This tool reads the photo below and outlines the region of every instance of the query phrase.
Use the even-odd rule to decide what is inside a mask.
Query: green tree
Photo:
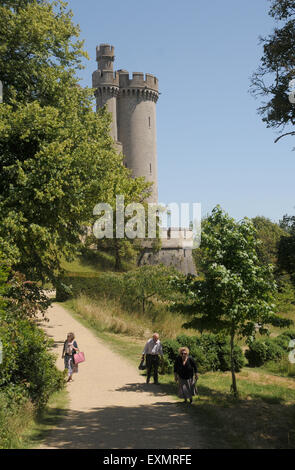
[[[170,268],[163,265],[149,266],[151,265],[145,265],[125,274],[124,273],[123,282],[125,290],[125,295],[129,297],[140,304],[142,309],[142,313],[144,314],[146,310],[146,305],[149,300],[154,297],[161,299],[166,300],[172,290],[170,282],[172,277],[176,272],[174,268]]]
[[[67,11],[65,3],[60,1],[38,0],[0,2],[0,79],[4,84],[4,103],[0,107],[0,244],[6,256],[12,260],[15,268],[32,280],[56,280],[61,274],[60,260],[63,256],[70,261],[79,250],[83,228],[93,222],[92,212],[95,205],[101,201],[114,204],[116,187],[123,181],[131,180],[128,170],[123,166],[123,156],[116,153],[109,132],[111,117],[104,109],[99,114],[93,111],[93,90],[80,88],[75,73],[81,66],[81,61],[86,55],[83,51],[82,42],[78,40],[79,28],[72,23],[72,13]],[[138,193],[145,190],[145,182],[134,180]]]
[[[286,214],[287,215],[284,215],[282,220],[279,223],[280,227],[286,232],[293,236],[295,236],[295,216],[290,216]]]
[[[295,0],[270,0],[270,5],[269,14],[277,23],[273,33],[266,37],[260,38],[263,45],[263,54],[257,71],[252,75],[251,84],[252,93],[256,96],[260,96],[266,100],[257,110],[268,127],[287,131],[280,135],[274,142],[287,135],[294,135],[295,131],[290,127],[289,129],[285,126],[293,126],[295,122],[295,106],[289,100],[290,89],[289,86],[290,81],[295,78],[295,58],[294,54],[295,40]]]
[[[295,294],[294,287],[292,283],[292,275],[295,271],[294,267],[295,263],[293,261],[293,271],[292,268],[292,258],[294,258],[294,242],[291,235],[292,231],[290,223],[291,218],[284,216],[284,219],[278,224],[264,217],[254,217],[252,221],[256,229],[259,242],[257,249],[258,258],[262,264],[274,264],[274,273],[277,284],[278,290],[276,297],[276,301],[280,312],[286,312],[290,311],[290,306],[295,302]]]
[[[76,71],[82,68],[83,59],[89,57],[83,49],[83,41],[79,40],[80,28],[72,23],[73,13],[67,9],[67,3],[60,0],[53,1],[47,0],[3,0],[0,6],[0,78],[4,85],[4,101],[8,103],[12,101],[27,103],[37,100],[41,105],[49,105],[58,107],[63,98],[65,92],[69,87],[77,85]]]
[[[258,216],[252,219],[251,219],[257,233],[256,236],[260,242],[257,246],[257,252],[259,260],[263,264],[272,264],[277,267],[278,257],[278,246],[280,241],[282,237],[286,235],[285,231],[280,227],[280,225],[263,216]]]
[[[126,236],[125,229],[126,224],[131,217],[124,217],[124,236],[121,238],[117,238],[116,229],[117,216],[116,209],[116,200],[110,201],[109,203],[112,209],[113,213],[112,223],[113,227],[113,238],[104,238],[96,240],[93,234],[87,240],[88,245],[95,243],[99,252],[100,250],[109,252],[114,255],[115,261],[115,268],[118,272],[122,270],[124,261],[134,262],[141,248],[141,240],[137,238],[131,239]],[[124,196],[124,206],[120,209],[125,212],[126,206],[131,203],[140,203],[144,208],[146,216],[148,213],[148,205],[146,201],[151,191],[151,183],[147,182],[144,177],[134,178],[132,176],[131,170],[124,168],[124,171],[119,179],[113,180],[113,189],[112,194],[120,196]]]
[[[276,288],[270,265],[260,265],[257,253],[257,240],[255,228],[249,219],[245,219],[239,223],[225,213],[218,205],[204,222],[202,228],[201,255],[202,270],[204,278],[189,276],[183,281],[175,279],[174,286],[186,295],[186,301],[175,305],[173,308],[192,315],[192,320],[187,326],[197,328],[204,327],[212,331],[219,331],[230,336],[230,349],[232,384],[232,390],[235,396],[238,394],[234,363],[234,350],[237,337],[244,337],[248,341],[255,336],[257,328],[261,334],[267,332],[266,326],[270,324],[284,326],[291,323],[279,318],[275,313],[273,298]]]
[[[278,249],[278,264],[281,271],[287,273],[291,278],[294,286],[295,282],[295,217],[291,216],[285,215],[280,223],[280,225],[285,232],[285,235],[281,238]]]

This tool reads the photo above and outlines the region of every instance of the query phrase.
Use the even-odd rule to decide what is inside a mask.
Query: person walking
[[[79,351],[77,343],[75,340],[75,336],[74,333],[68,333],[67,338],[64,343],[62,357],[64,360],[65,369],[69,370],[68,371],[68,378],[67,382],[68,382],[72,381],[72,377],[73,373],[77,373],[78,371],[78,365],[74,363],[74,354]]]
[[[191,405],[193,396],[197,394],[196,386],[196,382],[198,379],[197,366],[195,361],[192,356],[189,356],[189,350],[186,346],[179,349],[179,355],[176,359],[174,365],[174,370],[175,380],[178,384],[179,390],[178,388],[179,397],[184,398],[184,402],[187,403],[188,398]]]
[[[153,371],[154,384],[158,384],[158,369],[160,360],[159,356],[163,357],[163,352],[161,343],[159,339],[159,333],[154,333],[152,337],[146,343],[142,355],[142,359],[146,358],[147,376],[146,383],[150,382],[151,375]]]

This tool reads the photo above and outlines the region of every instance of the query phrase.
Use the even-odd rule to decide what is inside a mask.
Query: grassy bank
[[[81,294],[67,302],[68,306],[81,314],[99,331],[106,331],[120,334],[131,335],[138,338],[145,338],[150,335],[153,331],[158,331],[163,336],[169,338],[174,338],[179,334],[195,334],[195,331],[182,328],[185,319],[182,315],[169,312],[165,307],[161,306],[143,314],[139,310],[124,309],[116,299],[110,299],[104,296],[98,297],[93,297],[85,294]],[[104,314],[107,310],[108,314]]]
[[[34,418],[30,425],[27,429],[23,436],[23,443],[22,448],[31,449],[39,447],[49,434],[59,422],[62,418],[66,416],[69,402],[69,396],[67,391],[65,388],[64,390],[54,393],[51,397],[46,408],[33,417]]]
[[[200,375],[198,386],[199,395],[195,399],[192,407],[187,406],[186,410],[196,422],[209,448],[247,448],[275,449],[295,447],[295,386],[294,382],[295,368],[285,359],[275,363],[270,363],[258,368],[244,367],[237,377],[239,399],[235,401],[230,393],[231,375],[227,372],[208,372]],[[91,329],[100,338],[107,342],[113,350],[125,357],[137,368],[144,343],[153,331],[159,331],[162,339],[172,338],[181,334],[196,334],[195,330],[189,331],[181,327],[185,320],[181,315],[173,314],[159,305],[158,316],[153,309],[144,315],[132,307],[123,306],[113,291],[107,296],[102,284],[94,276],[104,276],[98,269],[95,275],[90,269],[88,275],[84,270],[79,278],[79,263],[74,266],[76,271],[74,283],[75,296],[64,304],[80,322]],[[173,375],[165,374],[160,377],[162,391],[177,398],[177,390]],[[285,318],[294,318],[295,307],[290,304],[290,310],[284,313]],[[282,333],[281,329],[272,327],[270,333],[273,338]],[[246,344],[240,340],[239,345],[244,349]],[[179,399],[179,407],[186,407]]]
[[[8,403],[6,398],[0,394],[0,449],[27,449],[39,447],[46,436],[63,416],[65,415],[68,404],[68,394],[66,390],[62,390],[53,394],[50,399],[46,407],[41,411],[37,412],[32,403],[28,400],[18,404],[14,403]]]

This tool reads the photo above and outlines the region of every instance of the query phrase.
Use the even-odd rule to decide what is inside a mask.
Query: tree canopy
[[[249,340],[254,338],[257,328],[261,334],[267,332],[266,325],[273,324],[280,326],[285,326],[291,323],[276,316],[274,300],[276,285],[273,278],[271,265],[261,265],[257,255],[257,247],[258,243],[255,229],[251,221],[246,218],[239,223],[225,213],[218,205],[204,222],[202,228],[201,255],[200,259],[204,278],[189,276],[184,280],[175,279],[174,284],[177,289],[186,294],[185,302],[175,304],[174,309],[191,314],[193,319],[186,326],[198,329],[202,329],[222,331],[231,337],[232,389],[237,394],[233,355],[236,337],[241,336]]]
[[[251,88],[254,95],[266,99],[258,109],[263,121],[270,127],[279,129],[282,133],[276,140],[277,141],[285,135],[294,135],[295,133],[292,128],[286,128],[286,126],[293,126],[295,122],[295,105],[289,101],[290,87],[290,83],[295,77],[295,57],[294,53],[295,43],[295,0],[270,0],[269,15],[274,18],[277,24],[272,33],[266,37],[260,38],[263,45],[263,55],[260,61],[260,65],[256,71],[252,76],[251,83]]]
[[[279,243],[282,237],[286,236],[286,233],[283,228],[280,227],[280,225],[263,216],[257,216],[251,220],[256,230],[256,234],[257,238],[260,242],[257,246],[257,252],[260,262],[264,264],[272,264],[276,266],[278,261],[278,249]]]
[[[0,105],[0,244],[5,254],[12,260],[14,267],[33,279],[54,279],[59,275],[61,257],[72,258],[79,247],[83,226],[91,224],[95,205],[100,202],[114,203],[118,188],[143,200],[146,196],[147,183],[142,179],[132,179],[129,171],[123,165],[123,156],[117,154],[109,133],[111,117],[104,109],[98,113],[93,111],[94,102],[92,89],[80,88],[75,72],[82,67],[81,62],[87,55],[83,50],[83,42],[79,40],[79,28],[72,23],[72,15],[63,1],[36,0],[18,1],[1,1],[0,12],[0,79],[4,84],[4,104]]]

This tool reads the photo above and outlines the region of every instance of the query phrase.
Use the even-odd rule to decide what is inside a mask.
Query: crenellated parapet
[[[102,44],[99,46],[97,46],[96,51],[96,59],[98,63],[98,69],[104,71],[108,70],[111,71],[113,70],[113,63],[115,58],[114,51],[114,47],[110,45],[106,44]]]
[[[119,74],[113,71],[113,62],[115,57],[114,52],[114,47],[110,45],[106,44],[102,44],[96,48],[96,57],[98,64],[98,69],[93,73],[92,78],[92,85],[96,90],[96,96],[105,95],[112,97],[117,97],[119,93]]]
[[[98,62],[100,58],[103,57],[112,57],[114,61],[115,54],[114,56],[114,46],[107,44],[100,44],[100,45],[96,47],[96,59]]]
[[[112,96],[119,96],[119,76],[116,72],[110,71],[106,71],[96,70],[92,76],[92,85],[96,90],[96,95],[104,94],[108,94]]]
[[[119,78],[119,84],[121,96],[132,96],[136,95],[145,97],[145,99],[149,99],[156,102],[159,96],[158,85],[158,79],[153,75],[149,74],[145,74],[145,75],[141,72],[134,72],[131,79],[128,71],[122,70],[118,70]]]

